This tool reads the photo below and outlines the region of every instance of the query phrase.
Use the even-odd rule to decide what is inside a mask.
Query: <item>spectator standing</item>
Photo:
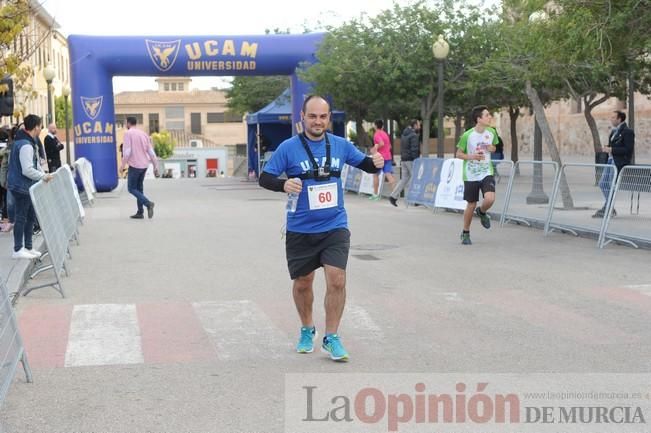
[[[404,129],[400,139],[401,143],[401,178],[400,180],[390,195],[389,200],[393,206],[397,206],[397,201],[400,194],[411,179],[412,173],[413,161],[420,157],[420,141],[419,136],[421,127],[420,120],[412,119],[409,125]]]
[[[61,143],[56,135],[57,131],[56,125],[52,123],[48,125],[48,133],[44,140],[45,150],[49,172],[54,173],[61,165],[60,151],[64,149],[64,145]]]
[[[14,242],[14,251],[11,258],[18,259],[32,259],[40,257],[40,253],[33,248],[32,239],[35,220],[35,213],[29,192],[29,188],[40,180],[48,182],[52,179],[52,175],[44,173],[39,163],[38,144],[37,138],[41,132],[42,124],[41,117],[34,115],[27,115],[24,120],[24,129],[17,130],[14,144],[10,156],[8,172],[8,188],[11,192],[14,201],[15,209]]]

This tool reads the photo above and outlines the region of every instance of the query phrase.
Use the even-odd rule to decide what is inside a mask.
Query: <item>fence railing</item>
[[[511,173],[520,173],[511,177],[508,185],[501,221],[501,226],[506,222],[512,221],[530,226],[535,225],[543,228],[548,219],[551,208],[551,202],[549,194],[553,192],[558,176],[558,163],[551,161],[518,161]]]
[[[71,257],[69,246],[71,241],[76,240],[79,244],[78,228],[82,220],[82,210],[79,199],[75,194],[76,187],[72,178],[72,173],[67,165],[57,170],[50,182],[41,181],[30,187],[30,194],[34,209],[40,225],[45,245],[45,250],[35,269],[30,276],[30,281],[45,271],[52,270],[54,275],[54,281],[39,282],[34,285],[26,284],[19,290],[19,294],[25,296],[35,289],[46,287],[53,287],[65,298],[60,276],[63,271],[68,272],[65,261],[67,257]]]
[[[84,191],[85,196],[88,203],[92,205],[94,201],[94,195],[97,193],[95,185],[92,165],[88,159],[84,158],[80,158],[75,161],[75,170],[78,174],[80,178]]]
[[[642,244],[651,246],[651,165],[632,165],[623,167],[617,178],[612,198],[605,212],[604,228],[599,240],[599,245],[601,249],[613,241],[626,243],[637,248]]]
[[[0,407],[6,397],[18,369],[18,365],[22,363],[27,382],[32,383],[32,375],[27,358],[12,304],[10,294],[4,281],[0,276]]]
[[[545,235],[557,230],[578,235],[579,233],[588,234],[598,239],[604,228],[605,220],[599,216],[609,204],[615,186],[616,174],[616,169],[615,165],[569,163],[562,166],[558,180],[555,184],[551,200],[552,205],[544,230]],[[599,178],[595,185],[595,173],[599,173]]]

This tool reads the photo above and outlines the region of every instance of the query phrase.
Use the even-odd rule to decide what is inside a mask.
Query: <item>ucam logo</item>
[[[148,53],[155,66],[162,72],[166,72],[172,68],[176,61],[179,51],[181,40],[169,41],[161,41],[145,40]]]
[[[103,100],[103,96],[95,97],[86,97],[82,96],[80,97],[83,109],[86,114],[91,120],[95,120],[101,111]]]
[[[448,184],[452,181],[454,176],[455,164],[453,160],[452,160],[449,165],[448,174],[446,181]]]
[[[80,98],[84,113],[88,116],[89,120],[74,125],[75,141],[76,144],[88,144],[113,143],[114,123],[96,119],[100,116],[103,103],[103,96],[93,97],[87,97],[81,96]]]

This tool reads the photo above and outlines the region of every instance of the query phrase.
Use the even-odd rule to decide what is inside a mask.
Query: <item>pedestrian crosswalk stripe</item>
[[[204,329],[210,336],[215,346],[218,358],[222,360],[236,360],[254,358],[281,358],[285,356],[293,355],[291,342],[286,334],[277,329],[270,318],[254,303],[248,300],[236,300],[232,301],[208,302],[193,303],[194,308]]]
[[[132,304],[97,304],[93,305],[76,305],[73,309],[65,361],[65,367],[91,366],[124,364],[138,364],[144,361],[141,345],[140,331],[136,311],[136,306]]]
[[[366,309],[356,304],[347,304],[342,320],[346,323],[348,329],[350,329],[350,338],[357,340],[367,340],[378,341],[384,338],[382,330],[376,323]]]

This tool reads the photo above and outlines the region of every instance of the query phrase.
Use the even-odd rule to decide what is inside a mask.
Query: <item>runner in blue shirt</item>
[[[299,341],[296,349],[298,353],[312,353],[317,334],[312,315],[313,293],[313,282],[316,268],[323,267],[327,286],[325,295],[326,327],[321,350],[337,361],[346,361],[349,355],[343,346],[337,333],[345,303],[346,268],[350,242],[340,174],[345,163],[373,174],[384,166],[384,158],[378,153],[368,158],[347,140],[326,132],[331,116],[330,106],[323,97],[312,95],[304,100],[301,116],[305,132],[295,136],[281,143],[265,166],[260,178],[260,186],[274,191],[299,194],[296,210],[287,214],[286,255],[290,277],[293,281],[293,296],[302,324]],[[278,177],[284,173],[288,176],[287,181]]]

